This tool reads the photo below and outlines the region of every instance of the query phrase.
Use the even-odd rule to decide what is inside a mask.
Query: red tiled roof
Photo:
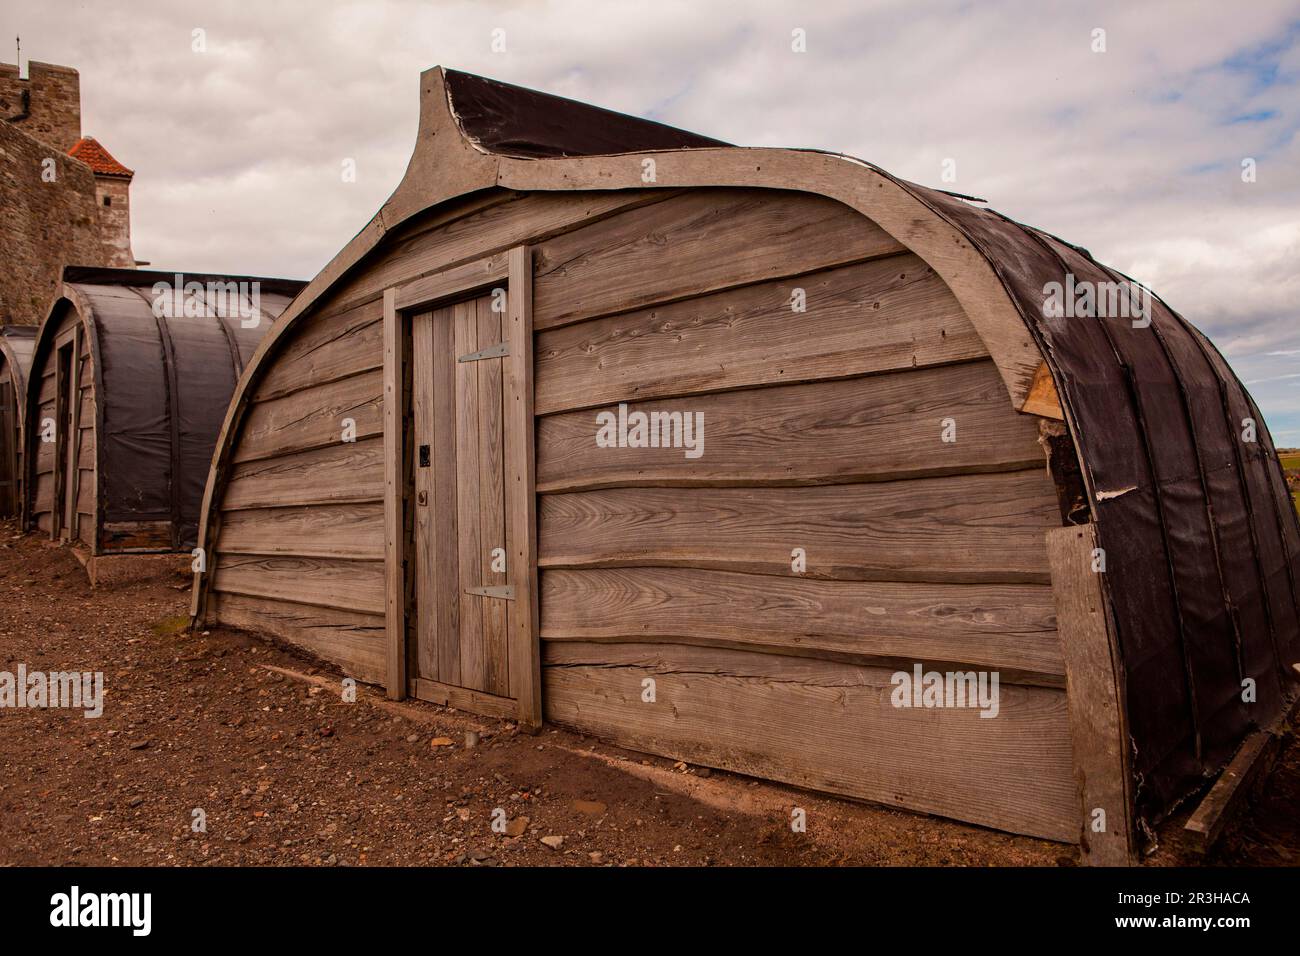
[[[98,141],[91,137],[83,137],[69,149],[69,155],[88,165],[95,174],[126,177],[133,177],[133,172],[118,162]]]

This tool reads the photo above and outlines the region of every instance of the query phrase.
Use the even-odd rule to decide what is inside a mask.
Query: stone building
[[[135,267],[130,245],[129,188],[133,174],[93,139],[82,137],[79,74],[69,67],[30,61],[26,78],[16,65],[0,63],[0,243],[3,253],[0,269],[0,324],[38,325],[57,291],[64,265]]]

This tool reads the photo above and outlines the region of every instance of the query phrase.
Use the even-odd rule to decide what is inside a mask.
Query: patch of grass
[[[1289,471],[1295,470],[1300,472],[1300,453],[1283,453],[1279,455],[1279,459],[1284,470]]]
[[[155,635],[162,637],[177,635],[188,630],[190,622],[189,615],[179,615],[165,618],[151,625],[151,629]]]

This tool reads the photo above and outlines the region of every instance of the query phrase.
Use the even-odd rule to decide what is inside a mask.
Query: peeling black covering
[[[1266,426],[1241,382],[1205,337],[1153,295],[1150,327],[1137,328],[1130,318],[1053,318],[1044,316],[1044,286],[1072,274],[1076,281],[1129,282],[1128,278],[1097,263],[1087,251],[936,190],[900,183],[965,234],[997,272],[1048,362],[1087,476],[1098,539],[1106,558],[1105,586],[1110,598],[1122,655],[1138,814],[1157,821],[1225,764],[1250,730],[1270,726],[1298,694],[1295,663],[1300,661],[1300,526],[1286,491],[1279,460]],[[1242,702],[1243,681],[1249,677],[1257,683],[1257,703]],[[1247,420],[1254,423],[1258,441],[1243,441]]]
[[[563,98],[448,69],[445,78],[453,112],[465,134],[488,152],[515,157],[535,158],[613,154],[630,152],[728,146],[725,142],[657,123]]]
[[[75,308],[74,292],[89,308],[81,317],[89,332],[94,378],[97,441],[99,525],[96,536],[105,551],[113,547],[100,533],[105,522],[171,521],[173,549],[188,550],[197,545],[197,525],[213,449],[237,382],[263,337],[304,283],[280,279],[181,273],[182,282],[258,283],[260,312],[256,321],[241,314],[239,306],[202,310],[203,315],[155,315],[155,283],[175,284],[176,274],[136,270],[68,268],[64,275],[65,299]]]

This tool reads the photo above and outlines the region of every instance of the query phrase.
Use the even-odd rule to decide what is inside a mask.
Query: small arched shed
[[[31,363],[37,329],[32,326],[0,326],[0,517],[11,517],[19,514],[21,505],[21,484],[22,430],[26,382]]]
[[[535,723],[545,717],[641,750],[1038,836],[1088,844],[1095,859],[1131,859],[1138,834],[1216,774],[1249,732],[1277,720],[1296,692],[1299,532],[1270,438],[1248,394],[1212,345],[1180,316],[1077,247],[1003,217],[975,201],[902,181],[860,160],[822,152],[744,148],[450,70],[423,74],[421,127],[407,174],[387,204],[302,293],[260,347],[226,415],[200,525],[208,569],[195,580],[195,618],[278,633],[390,691]],[[1083,317],[1084,287],[1103,297],[1105,318]]]
[[[26,396],[26,462],[25,524],[58,539],[82,542],[92,555],[181,551],[195,547],[202,494],[216,437],[236,383],[260,341],[303,283],[280,279],[166,273],[129,269],[65,268],[62,287],[39,331]]]

